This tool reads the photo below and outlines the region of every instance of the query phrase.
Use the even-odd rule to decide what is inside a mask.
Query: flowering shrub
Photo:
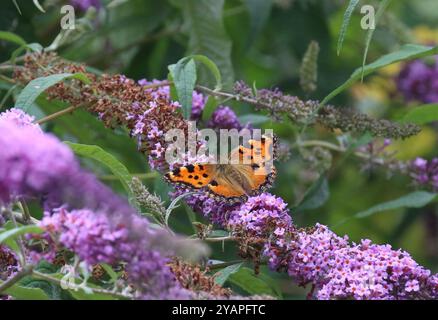
[[[397,78],[397,85],[398,89],[407,101],[416,100],[425,103],[435,103],[438,101],[437,90],[438,85],[436,79],[437,66],[435,62],[431,67],[419,59],[408,64],[402,69]]]
[[[332,70],[322,64],[318,54],[327,54],[328,46],[311,40],[299,50],[300,67],[292,76],[280,68],[259,77],[283,48],[254,44],[246,57],[238,40],[235,44],[241,59],[232,66],[231,43],[222,21],[223,1],[188,1],[187,5],[161,4],[185,22],[175,29],[162,21],[150,30],[163,26],[163,30],[132,43],[115,31],[106,39],[86,28],[104,30],[123,17],[112,8],[121,6],[128,18],[151,11],[152,2],[107,4],[100,1],[69,1],[84,16],[77,20],[77,34],[62,31],[45,50],[10,33],[1,33],[22,46],[0,65],[0,84],[5,83],[0,116],[0,299],[20,299],[23,292],[56,299],[55,292],[42,287],[35,291],[35,283],[49,282],[68,299],[274,299],[304,295],[309,299],[400,300],[438,298],[438,276],[435,264],[437,227],[434,201],[438,187],[438,161],[432,151],[425,152],[420,139],[426,130],[435,136],[435,65],[427,60],[438,52],[437,47],[406,44],[398,50],[372,50],[374,62],[360,67],[340,86],[333,85]],[[366,108],[368,102],[353,89],[354,99],[345,99],[351,86],[369,74],[401,62],[401,69],[390,75],[395,103],[410,102],[403,114],[388,101],[378,112]],[[424,217],[426,223],[421,230],[422,245],[402,241],[411,223]],[[237,136],[238,144],[230,149],[230,164],[211,153],[225,147]],[[274,11],[311,10],[296,4],[276,1]],[[90,53],[75,48],[90,35]],[[118,59],[100,61],[95,47]],[[383,219],[382,211],[397,210],[398,219]],[[179,49],[187,35],[188,56],[181,58]],[[338,43],[354,51],[343,30]],[[345,72],[350,72],[356,61],[346,58]],[[150,52],[142,46],[150,42],[159,41]],[[147,68],[137,61],[147,51]],[[285,289],[280,293],[272,283],[279,281]],[[350,10],[346,10],[343,29],[348,25]],[[172,61],[163,74],[159,65]],[[168,159],[176,153],[183,156],[175,162]],[[245,134],[252,134],[250,141],[238,140]],[[221,253],[212,243],[223,243]],[[219,34],[204,33],[207,26]],[[268,173],[268,163],[274,160],[274,168]],[[282,273],[285,277],[272,279],[274,273]],[[176,39],[160,41],[177,33]],[[231,132],[224,145],[220,139]],[[260,57],[266,49],[270,58]],[[221,14],[211,16],[212,8]],[[262,127],[266,134],[256,136]],[[267,35],[278,40],[277,33]],[[152,79],[158,73],[163,80]],[[240,162],[231,162],[236,154]],[[432,104],[416,107],[414,103]]]

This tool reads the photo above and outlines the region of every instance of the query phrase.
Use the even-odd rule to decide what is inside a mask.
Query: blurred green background
[[[340,57],[335,52],[342,20],[348,1],[336,0],[174,0],[164,1],[142,0],[114,1],[102,1],[102,7],[94,13],[76,10],[78,28],[57,51],[65,58],[86,63],[97,70],[112,73],[121,73],[134,79],[166,79],[168,71],[167,66],[192,53],[200,53],[208,56],[217,63],[229,89],[234,80],[243,80],[260,88],[278,87],[287,93],[310,99],[321,99],[350,76],[353,70],[362,65],[366,32],[360,28],[361,14],[357,11],[353,14]],[[318,222],[329,225],[337,234],[348,234],[353,242],[366,237],[378,243],[390,243],[393,247],[406,249],[419,263],[438,272],[438,214],[434,204],[418,209],[402,209],[382,212],[363,219],[353,219],[340,223],[345,219],[376,204],[400,197],[412,191],[409,178],[396,175],[388,179],[385,170],[363,171],[356,157],[333,153],[333,163],[327,173],[329,198],[320,208],[299,212],[292,211],[292,217],[298,226],[311,226]],[[438,2],[431,0],[413,1],[399,0],[392,2],[384,14],[374,34],[367,58],[368,63],[406,43],[438,42]],[[100,122],[84,111],[78,111],[74,115],[62,117],[45,125],[45,129],[54,133],[64,140],[98,145],[114,155],[127,166],[131,173],[145,173],[149,171],[146,159],[137,151],[135,142],[128,137],[122,128],[112,132],[104,128]],[[15,32],[29,43],[36,42],[48,47],[60,31],[60,8],[69,1],[40,1],[46,12],[42,12],[30,1],[17,1],[21,14],[12,0],[2,1],[0,15],[0,30]],[[354,107],[373,116],[396,120],[416,105],[406,103],[394,91],[393,75],[397,74],[399,66],[369,77],[332,101],[336,105]],[[292,207],[300,202],[305,192],[318,177],[318,170],[293,149],[289,160],[278,164],[280,173],[272,192],[284,198]],[[400,159],[410,159],[416,156],[432,157],[437,155],[436,130],[432,127],[425,127],[421,135],[392,146]],[[299,82],[299,68],[304,54],[311,40],[318,41],[320,48],[318,63],[318,89],[309,96],[302,91]],[[263,276],[276,278],[284,298],[305,298],[305,292],[294,285],[287,276],[269,272],[263,268]],[[296,126],[285,121],[278,123],[266,121],[263,127],[273,127],[283,142],[294,144]],[[187,208],[181,206],[171,219],[175,229],[186,234],[193,233]],[[221,244],[214,246],[212,258],[226,261],[236,259],[236,249],[232,243],[227,243],[223,249]],[[143,180],[154,191],[168,201],[168,188],[162,181],[160,175]],[[98,163],[83,159],[83,164],[101,176],[116,189],[122,192],[120,185],[107,177],[108,173]],[[318,129],[306,132],[305,137],[336,141],[337,135]],[[16,47],[6,42],[0,42],[0,61],[6,61]],[[254,113],[252,107],[239,103],[229,103],[240,116]],[[63,106],[39,101],[39,113],[50,113]],[[13,106],[13,94],[7,101],[3,108]],[[361,1],[362,4],[378,5],[379,1]],[[4,97],[8,87],[1,86],[0,97]],[[198,214],[196,220],[205,221]],[[208,77],[202,81],[209,83]]]

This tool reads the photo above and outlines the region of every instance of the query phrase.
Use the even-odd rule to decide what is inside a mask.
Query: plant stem
[[[26,265],[25,250],[22,236],[18,236],[17,242],[19,246],[20,252],[20,264],[23,268],[24,269]],[[13,223],[15,228],[18,228],[18,225],[14,214],[12,210],[7,210],[8,213]]]
[[[345,148],[342,147],[325,141],[315,140],[308,140],[298,144],[298,146],[303,147],[309,147],[318,146],[322,147],[336,151],[340,152],[344,152],[346,151]]]
[[[71,106],[69,107],[61,110],[51,114],[36,121],[35,123],[38,124],[42,124],[49,121],[53,120],[66,114],[71,113],[78,109],[82,107],[83,106]],[[172,82],[168,82],[167,80],[162,82],[148,85],[142,87],[145,89],[155,88],[165,86],[170,84]],[[2,78],[2,75],[0,75],[0,78]]]
[[[95,293],[107,295],[118,298],[123,299],[133,299],[133,296],[131,295],[124,294],[107,290],[98,288],[94,288],[86,287]],[[32,275],[43,280],[59,285],[61,285],[61,280],[48,274],[42,273],[38,271],[33,271]],[[81,290],[81,287],[77,285],[77,289]]]
[[[256,106],[268,109],[272,108],[269,104],[263,103],[255,99],[246,97],[240,95],[219,91],[213,90],[207,87],[199,85],[198,84],[195,88],[199,91],[203,92],[210,95],[225,98],[229,100],[241,101]]]
[[[135,177],[142,180],[158,178],[157,177],[160,175],[156,172],[152,172],[148,173],[145,173],[131,174],[132,177]],[[103,175],[98,178],[101,180],[111,181],[114,180],[119,180],[119,178],[117,176],[113,175]]]
[[[19,62],[23,62],[25,58],[26,54],[24,54],[20,56],[15,58],[15,63]],[[0,64],[1,65],[8,65],[10,64],[10,60],[6,60],[8,61],[5,61],[1,63]]]
[[[212,265],[210,265],[207,267],[211,270],[224,268],[231,265],[239,263],[242,263],[246,261],[244,260],[232,260],[234,261],[223,262],[225,263],[220,263]]]
[[[49,115],[36,121],[37,124],[41,124],[46,122],[57,118],[65,114],[70,113],[74,111],[79,108],[81,107],[79,106],[71,106],[69,107],[64,109]]]
[[[209,242],[216,242],[229,241],[233,241],[237,240],[237,238],[233,236],[226,236],[222,237],[218,237],[208,238],[201,239],[201,240]]]
[[[28,275],[32,274],[33,267],[32,265],[28,265],[28,266],[23,267],[23,269],[7,280],[0,284],[0,293],[4,292],[6,290],[11,287],[18,282],[23,278]]]
[[[15,85],[15,80],[12,79],[3,75],[0,75],[0,79],[4,80],[5,81],[10,83],[14,83]]]
[[[0,65],[0,71],[9,71],[14,70],[15,66],[13,65]]]
[[[25,201],[24,200],[20,200],[19,203],[20,209],[22,210],[23,216],[26,225],[27,224],[31,221],[31,217],[32,218],[28,207]]]
[[[269,104],[262,103],[254,99],[220,91],[216,91],[206,87],[199,85],[198,84],[195,88],[200,91],[213,96],[220,97],[230,100],[242,101],[259,107],[270,108]],[[69,107],[49,115],[36,121],[37,124],[41,124],[59,117],[65,114],[70,113],[81,107],[82,106],[71,106]],[[170,85],[174,82],[166,80],[161,82],[143,86],[144,89],[149,89],[161,87]]]
[[[17,222],[19,222],[23,224],[38,224],[39,222],[40,221],[32,217],[30,217],[30,220],[28,220],[24,218],[24,214],[20,212],[12,212]]]
[[[315,140],[309,140],[302,142],[298,143],[299,148],[300,147],[309,147],[318,146],[329,149],[339,152],[343,153],[348,151],[349,150],[345,148],[325,141]],[[381,158],[376,158],[369,154],[357,151],[352,153],[359,158],[369,160],[373,162],[374,164],[383,165],[385,164],[385,159]]]
[[[4,105],[12,94],[14,90],[17,86],[18,85],[13,85],[7,92],[3,97],[0,103],[0,110],[2,109]]]
[[[163,81],[158,83],[149,84],[149,85],[142,86],[143,89],[151,89],[160,87],[167,86],[173,83],[173,82],[166,80]]]

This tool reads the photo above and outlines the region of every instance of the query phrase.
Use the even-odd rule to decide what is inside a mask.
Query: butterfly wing
[[[189,165],[174,169],[173,171],[166,173],[165,178],[169,181],[173,183],[180,183],[197,189],[202,188],[208,185],[215,175],[216,169],[216,165],[210,164],[189,164]]]
[[[276,170],[274,166],[268,169],[265,165],[259,164],[261,165],[253,164],[251,165],[246,165],[238,166],[237,168],[245,177],[249,181],[251,190],[250,189],[250,194],[253,195],[264,191],[268,188],[272,186],[272,183],[276,175]]]
[[[256,140],[252,139],[248,140],[248,147],[243,146],[241,145],[232,151],[230,156],[230,160],[234,160],[238,159],[238,164],[259,164],[264,163],[273,159],[276,152],[276,144],[277,138],[274,136],[273,138],[265,136],[262,136],[260,140]]]
[[[248,141],[250,148],[253,152],[253,159],[255,163],[265,162],[270,161],[275,157],[277,146],[277,136],[270,137],[266,136],[262,136],[260,140],[250,140]]]
[[[224,170],[217,171],[217,174],[207,186],[210,193],[214,196],[222,197],[227,199],[246,198],[250,196],[258,194],[264,191],[271,186],[276,174],[275,167],[270,171],[264,166],[252,164],[254,165],[224,165]]]
[[[275,141],[269,137],[262,136],[261,140],[248,140],[249,147],[240,146],[231,152],[231,158],[238,159],[238,164],[228,164],[224,165],[208,164],[192,164],[175,169],[165,175],[166,179],[173,183],[180,183],[193,188],[198,189],[206,187],[210,194],[218,199],[237,200],[260,193],[264,191],[271,186],[276,174],[275,168],[272,166],[269,171],[265,163],[273,158],[272,152]]]
[[[235,181],[234,179],[230,178],[223,174],[219,174],[207,185],[210,195],[219,199],[235,199],[246,196],[246,192],[242,185]]]

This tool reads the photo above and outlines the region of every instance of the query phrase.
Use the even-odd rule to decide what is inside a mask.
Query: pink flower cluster
[[[410,163],[410,175],[413,179],[415,183],[420,186],[426,186],[437,192],[438,188],[438,158],[434,158],[430,160],[428,160],[421,158],[417,158]]]
[[[362,240],[360,244],[350,243],[347,236],[339,237],[325,226],[318,224],[309,230],[298,230],[293,224],[288,212],[286,203],[280,198],[265,193],[259,196],[252,197],[238,209],[231,212],[228,225],[238,236],[242,231],[247,235],[251,235],[265,239],[263,254],[268,260],[270,267],[274,270],[285,270],[299,284],[303,286],[311,284],[313,288],[309,297],[320,299],[369,299],[384,300],[407,299],[438,299],[438,275],[432,275],[430,271],[424,268],[414,261],[406,251],[392,249],[390,245],[380,245],[372,244],[370,240]]]
[[[167,255],[177,255],[183,251],[184,241],[162,229],[153,228],[147,220],[139,215],[126,200],[115,194],[106,186],[97,180],[95,176],[81,169],[71,150],[54,136],[43,133],[39,127],[30,123],[33,119],[20,110],[13,110],[0,115],[0,181],[0,204],[8,206],[18,199],[38,199],[43,201],[48,212],[40,225],[47,231],[41,237],[50,244],[48,251],[38,252],[33,251],[32,258],[42,258],[53,259],[58,247],[64,247],[74,252],[83,261],[90,265],[101,263],[115,264],[126,263],[126,269],[141,298],[189,298],[187,292],[182,290],[167,265]],[[55,205],[63,207],[54,211]],[[192,248],[197,245],[191,241]]]
[[[90,266],[100,263],[106,263],[110,265],[125,263],[129,281],[133,286],[139,290],[140,298],[145,299],[186,299],[190,298],[189,292],[180,287],[168,265],[168,259],[152,246],[154,234],[146,220],[138,217],[135,223],[138,228],[143,228],[144,233],[141,237],[132,233],[123,223],[114,224],[106,214],[99,212],[94,212],[86,209],[69,211],[62,208],[54,211],[51,215],[47,214],[39,225],[46,231],[42,236],[49,243],[51,250],[45,251],[43,256],[49,260],[54,260],[58,248],[66,248],[76,254],[79,258]],[[34,258],[40,258],[38,254],[34,253]]]

